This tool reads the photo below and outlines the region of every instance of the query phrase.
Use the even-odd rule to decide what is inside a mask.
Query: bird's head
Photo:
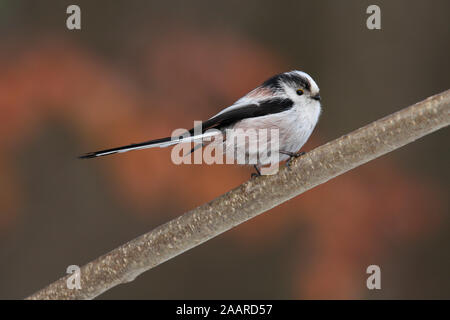
[[[273,76],[262,84],[262,88],[271,90],[274,95],[283,96],[299,103],[320,103],[321,98],[319,92],[319,87],[309,74],[301,71],[295,70],[293,71],[287,72]]]

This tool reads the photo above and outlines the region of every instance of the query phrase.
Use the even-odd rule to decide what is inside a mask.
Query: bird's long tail
[[[93,152],[88,153],[81,156],[79,158],[83,159],[99,157],[113,154],[118,153],[122,153],[134,150],[138,150],[158,147],[162,148],[167,147],[181,143],[196,142],[205,138],[217,135],[217,132],[206,132],[200,135],[184,137],[181,136],[177,138],[172,137],[168,137],[159,139],[152,140],[140,143],[132,144],[115,148],[109,149]]]

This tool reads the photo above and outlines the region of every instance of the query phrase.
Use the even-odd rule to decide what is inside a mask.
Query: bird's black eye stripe
[[[284,74],[279,74],[274,76],[267,80],[262,84],[263,87],[267,87],[278,90],[282,88],[281,85],[282,83],[289,82],[294,83],[296,86],[301,87],[307,90],[310,90],[311,86],[311,85],[308,80],[308,79],[297,74],[287,73],[282,73]]]

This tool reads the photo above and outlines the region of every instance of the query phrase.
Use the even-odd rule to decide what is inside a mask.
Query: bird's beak
[[[320,94],[316,94],[315,96],[312,96],[312,99],[319,101],[321,100]]]

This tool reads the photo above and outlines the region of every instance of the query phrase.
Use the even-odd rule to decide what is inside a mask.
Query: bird
[[[299,151],[310,137],[319,119],[322,109],[320,91],[317,84],[310,75],[302,71],[294,70],[274,75],[229,106],[225,108],[212,117],[189,130],[183,135],[173,136],[87,153],[78,157],[84,159],[93,158],[136,150],[158,147],[166,147],[189,142],[198,142],[191,152],[198,148],[213,143],[217,146],[221,145],[223,154],[229,151],[244,153],[245,159],[256,159],[256,163],[253,163],[257,175],[261,175],[261,167],[286,160],[288,167],[291,160],[304,154]],[[232,144],[230,132],[247,132],[253,129],[254,131],[269,130],[276,130],[277,136],[264,137],[267,139],[263,141],[261,135],[252,136],[245,140]],[[257,150],[250,150],[248,145],[255,142],[258,146]],[[222,139],[215,139],[222,133]],[[274,159],[275,150],[277,155]]]

